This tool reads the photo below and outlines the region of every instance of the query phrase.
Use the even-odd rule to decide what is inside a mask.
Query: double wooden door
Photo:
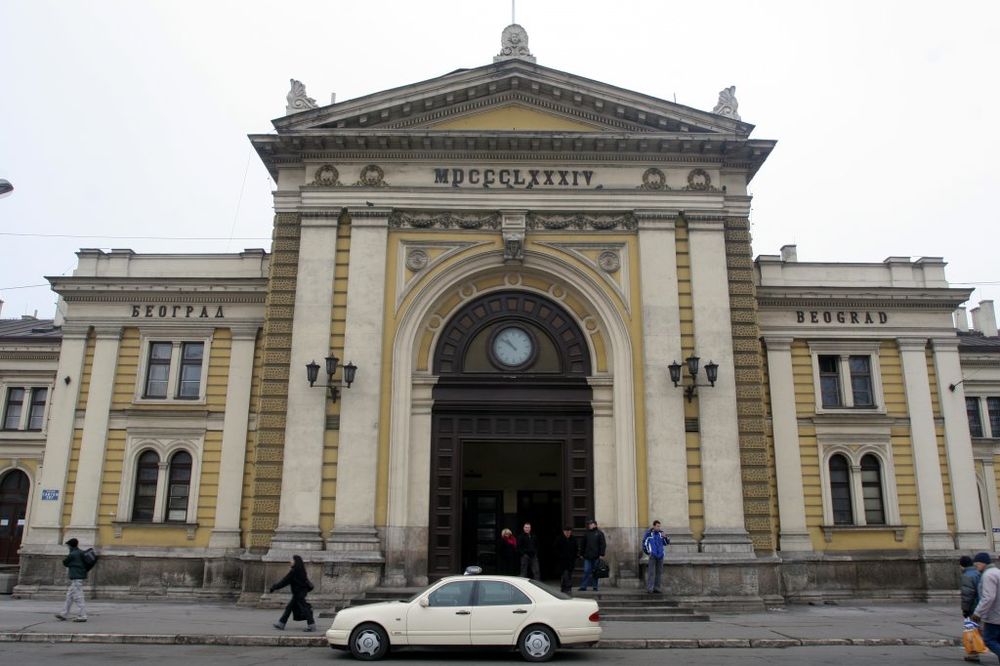
[[[19,560],[18,552],[24,532],[30,483],[26,474],[19,470],[13,470],[6,473],[0,480],[0,564],[17,564]]]

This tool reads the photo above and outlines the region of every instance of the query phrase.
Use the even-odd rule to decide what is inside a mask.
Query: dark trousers
[[[580,587],[580,590],[585,590],[589,583],[593,586],[593,590],[598,590],[598,579],[594,571],[595,566],[599,558],[589,559],[584,558],[583,577]]]
[[[987,648],[1000,658],[1000,624],[994,624],[982,622],[982,638]]]
[[[568,568],[564,567],[561,572],[561,591],[566,592],[570,592],[572,589],[572,578],[574,565],[570,565]]]
[[[305,595],[293,595],[291,599],[287,604],[280,618],[282,624],[286,623],[297,607],[300,608],[305,619],[309,625],[315,624],[312,609],[306,602]]]
[[[523,577],[529,577],[529,576],[535,580],[541,580],[539,561],[537,555],[531,555],[525,554],[521,556],[520,567],[520,575]]]

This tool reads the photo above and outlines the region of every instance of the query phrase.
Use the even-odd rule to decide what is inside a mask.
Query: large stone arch
[[[594,466],[601,470],[601,482],[595,492],[595,513],[608,526],[609,538],[620,529],[626,532],[613,541],[630,555],[637,518],[637,494],[634,373],[634,352],[627,323],[618,305],[596,276],[565,258],[528,249],[523,266],[514,269],[504,264],[501,251],[486,252],[458,259],[429,278],[401,313],[392,346],[386,552],[386,585],[425,584],[427,568],[428,477],[430,468],[431,394],[436,381],[430,356],[443,327],[442,307],[451,301],[454,312],[469,300],[489,291],[517,288],[534,290],[558,301],[574,298],[587,311],[582,315],[567,308],[588,336],[594,367],[588,381],[593,390],[594,434]],[[552,286],[545,290],[529,285],[528,276],[541,277]],[[622,557],[623,576],[633,575],[628,558]],[[424,331],[432,331],[431,345],[424,344]],[[604,342],[602,350],[594,347],[595,336]],[[491,284],[481,290],[476,284]]]

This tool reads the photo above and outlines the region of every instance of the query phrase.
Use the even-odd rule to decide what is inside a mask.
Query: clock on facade
[[[507,326],[499,329],[494,333],[490,347],[493,358],[498,365],[508,368],[517,368],[525,365],[534,358],[536,349],[533,337],[527,330],[518,326]]]

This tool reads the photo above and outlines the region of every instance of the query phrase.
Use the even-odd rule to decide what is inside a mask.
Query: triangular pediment
[[[678,133],[696,135],[748,136],[753,126],[727,117],[638,93],[525,61],[515,59],[474,69],[455,71],[440,77],[351,100],[289,115],[274,121],[277,131],[344,130],[389,130],[418,129],[447,132],[473,131]]]

